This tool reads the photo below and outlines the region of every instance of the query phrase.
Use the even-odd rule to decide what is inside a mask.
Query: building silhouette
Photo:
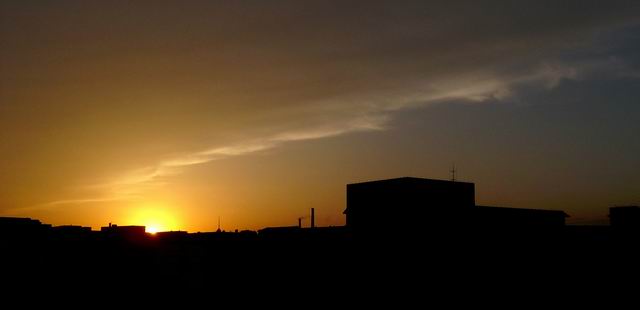
[[[448,181],[408,177],[349,184],[346,186],[347,196],[346,209],[344,213],[346,217],[346,226],[354,231],[364,232],[408,230],[423,229],[436,226],[458,226],[466,224],[466,219],[471,213],[475,205],[475,191],[473,183]]]
[[[87,227],[75,225],[62,225],[60,226],[56,226],[52,227],[53,232],[67,234],[81,234],[88,233],[92,232],[91,227]]]
[[[141,240],[147,237],[145,226],[117,226],[119,225],[109,223],[109,226],[105,227],[101,227],[101,233],[105,236],[111,238],[131,240]]]
[[[407,177],[349,184],[347,190],[346,227],[362,235],[376,235],[394,233],[418,234],[438,230],[465,232],[511,228],[512,229],[536,229],[556,227],[564,227],[567,215],[564,211],[496,207],[492,206],[476,206],[474,183]]]
[[[609,213],[610,227],[618,229],[640,229],[640,207],[636,206],[617,206],[609,208]]]
[[[483,206],[477,206],[475,222],[477,227],[500,228],[546,228],[561,227],[565,226],[568,215],[563,211],[557,210],[545,210],[533,209],[511,208]]]
[[[22,236],[26,236],[40,234],[48,232],[51,228],[53,226],[49,224],[44,224],[37,220],[29,218],[13,217],[0,217],[0,233],[5,236],[13,236],[17,237]]]
[[[94,232],[88,227],[66,225],[54,227],[33,219],[0,217],[0,262],[9,269],[3,275],[3,280],[12,285],[21,281],[30,288],[37,283],[43,283],[45,288],[64,288],[66,294],[69,286],[95,288],[85,280],[89,276],[100,280],[101,290],[140,291],[140,281],[122,281],[122,279],[147,279],[149,283],[174,283],[196,287],[212,288],[218,279],[295,279],[311,266],[312,277],[345,278],[348,288],[334,290],[339,295],[361,281],[368,283],[373,275],[394,286],[406,280],[387,281],[389,275],[414,276],[423,279],[434,279],[434,275],[442,275],[432,283],[441,283],[441,279],[453,279],[459,283],[460,276],[476,277],[479,271],[485,274],[480,278],[495,277],[496,272],[519,277],[529,270],[536,274],[541,270],[565,278],[567,266],[578,263],[577,270],[593,270],[593,266],[601,266],[607,273],[616,268],[621,275],[637,266],[636,246],[640,236],[640,206],[610,207],[611,226],[565,226],[566,213],[558,210],[523,209],[476,205],[474,183],[414,178],[398,178],[347,185],[346,226],[331,227],[303,226],[292,217],[292,226],[264,228],[258,231],[227,231],[190,233],[183,231],[159,232],[154,235],[146,233],[144,226],[124,226],[110,225]]]

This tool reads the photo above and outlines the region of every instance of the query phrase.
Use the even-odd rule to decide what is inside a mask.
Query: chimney
[[[311,208],[311,228],[315,228],[315,209],[313,208]]]
[[[298,218],[298,228],[302,228],[302,218],[300,218],[302,217]]]

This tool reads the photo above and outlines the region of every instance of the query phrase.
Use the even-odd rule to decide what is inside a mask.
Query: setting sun
[[[155,234],[160,231],[163,231],[156,226],[146,226],[145,229],[146,232],[151,234]]]
[[[161,205],[154,204],[150,204],[134,210],[131,215],[129,222],[134,225],[141,225],[145,226],[145,231],[151,234],[155,234],[158,232],[174,230],[179,230],[180,228],[178,222],[179,222],[176,215],[169,211],[169,209]]]

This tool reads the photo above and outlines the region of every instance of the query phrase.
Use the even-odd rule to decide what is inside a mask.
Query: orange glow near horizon
[[[179,230],[180,228],[179,220],[175,214],[169,211],[170,209],[161,205],[153,204],[148,204],[136,209],[134,209],[130,216],[129,221],[131,224],[138,225],[144,225],[146,232],[153,234],[164,231]]]
[[[162,230],[155,226],[145,226],[145,230],[146,232],[151,234],[154,235],[158,232]]]

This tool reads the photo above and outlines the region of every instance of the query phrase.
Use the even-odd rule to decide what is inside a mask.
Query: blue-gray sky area
[[[460,180],[476,182],[477,203],[485,205],[565,210],[573,223],[590,224],[607,223],[608,206],[640,203],[640,1],[54,1],[3,1],[0,5],[0,215],[34,217],[53,224],[75,224],[97,227],[108,222],[153,225],[159,229],[214,230],[220,215],[227,230],[294,224],[314,206],[320,225],[344,225],[345,183],[404,176],[448,179],[451,166],[455,162]]]

